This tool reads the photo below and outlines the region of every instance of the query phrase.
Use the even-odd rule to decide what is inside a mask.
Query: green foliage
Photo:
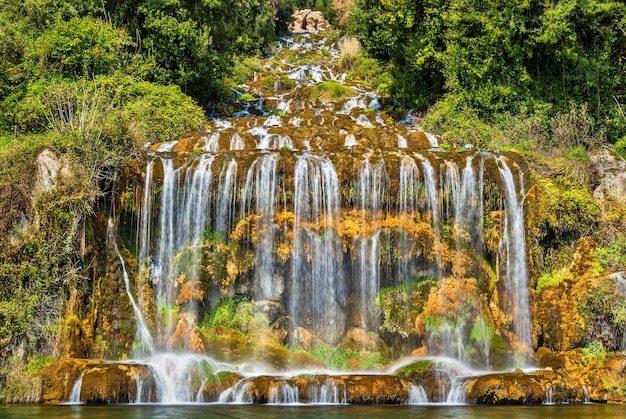
[[[536,183],[536,199],[529,200],[529,222],[535,233],[540,235],[539,239],[544,239],[550,242],[574,241],[582,237],[590,231],[597,221],[600,211],[596,202],[586,189],[573,188],[569,185],[560,185],[550,179],[543,179]]]
[[[311,351],[311,355],[323,362],[330,368],[338,370],[373,369],[371,368],[381,369],[384,365],[386,361],[383,355],[377,352],[373,353],[369,352],[362,352],[351,348],[339,349],[333,347],[329,345],[321,345],[316,347]]]
[[[130,33],[136,33],[140,36],[142,44],[141,54],[154,57],[156,67],[153,77],[158,81],[165,84],[176,84],[185,92],[203,102],[208,99],[215,97],[216,87],[231,67],[232,59],[237,55],[254,53],[274,37],[274,21],[277,11],[271,2],[261,2],[257,0],[245,0],[236,2],[232,0],[207,1],[196,4],[185,4],[177,2],[144,2],[133,0],[126,2],[107,3],[113,21],[118,22],[127,27]]]
[[[267,329],[268,325],[268,320],[266,315],[261,312],[255,311],[255,305],[246,298],[233,298],[226,296],[221,298],[217,304],[202,321],[201,328],[212,328],[218,326],[247,333],[251,333],[255,331]]]
[[[549,109],[548,117],[567,110],[572,102],[580,106],[587,104],[594,119],[615,139],[626,134],[626,122],[619,104],[624,99],[625,89],[621,53],[626,45],[622,30],[626,17],[626,6],[621,3],[599,0],[584,1],[574,0],[555,2],[496,0],[477,2],[465,0],[423,0],[417,1],[355,0],[352,14],[353,30],[359,37],[366,51],[379,60],[393,63],[393,93],[411,106],[430,106],[452,94],[474,118],[490,124],[497,115],[534,114]],[[454,112],[454,107],[438,111]]]
[[[618,289],[614,281],[610,278],[605,278],[595,286],[589,289],[577,305],[579,311],[584,318],[585,326],[584,335],[582,343],[584,345],[595,343],[599,344],[608,351],[615,351],[620,349],[624,336],[626,325],[626,298]]]
[[[388,68],[380,64],[376,59],[364,56],[359,54],[350,61],[352,61],[349,66],[348,78],[353,81],[362,83],[376,88],[378,93],[382,95],[389,94],[393,82],[393,78]],[[345,63],[341,66],[346,67]]]
[[[382,327],[389,332],[396,332],[403,336],[408,336],[410,330],[414,329],[414,322],[418,309],[419,299],[427,296],[431,287],[437,284],[437,282],[426,277],[421,277],[415,280],[404,282],[398,285],[381,289],[376,298],[376,305],[383,315],[383,322]]]
[[[422,360],[419,360],[411,364],[396,371],[395,374],[402,377],[410,377],[416,374],[420,374],[424,372],[433,367],[433,361],[426,359]]]
[[[385,62],[393,62],[392,73],[394,80],[391,90],[394,95],[412,106],[423,106],[433,104],[444,92],[444,81],[440,63],[437,57],[443,48],[440,31],[442,26],[442,12],[446,9],[437,1],[413,1],[403,0],[394,2],[377,0],[355,0],[351,16],[353,31],[358,35],[364,47],[373,57]]]
[[[566,269],[562,269],[556,272],[545,272],[541,274],[537,280],[536,290],[539,294],[545,287],[555,287],[560,285],[563,281],[567,279],[571,279],[571,273]]]
[[[71,78],[106,74],[122,68],[126,59],[126,49],[133,44],[125,30],[115,28],[109,24],[100,20],[88,17],[82,18],[75,17],[67,21],[59,20],[49,27],[36,39],[27,59],[27,69],[37,78],[45,76],[58,75],[62,77]]]
[[[255,72],[263,72],[264,70],[260,63],[258,59],[250,57],[237,57],[234,62],[232,74],[231,78],[235,85],[246,83],[250,80],[252,80]]]
[[[125,127],[127,136],[137,145],[142,145],[146,142],[168,141],[178,137],[187,132],[201,128],[204,118],[204,114],[201,108],[188,96],[182,93],[178,86],[164,86],[148,82],[131,83],[126,86],[118,86],[123,89],[120,97],[121,106],[118,122],[124,122],[121,126]]]
[[[277,79],[279,82],[280,90],[292,90],[295,86],[295,82],[287,76],[285,75],[278,76],[274,75],[269,75],[263,78],[263,88],[269,91],[273,92],[275,89]]]
[[[587,366],[592,358],[603,363],[607,361],[606,356],[606,350],[601,341],[594,340],[586,345],[582,350],[584,355],[582,361],[583,365]]]
[[[334,81],[325,81],[316,85],[311,89],[310,98],[312,100],[317,100],[327,102],[337,102],[351,97],[355,95],[354,90],[348,86],[342,84]]]
[[[576,147],[569,149],[565,151],[565,156],[569,159],[579,162],[586,163],[590,161],[589,156],[587,150],[584,146],[576,146]]]
[[[626,267],[626,239],[622,238],[614,238],[605,246],[600,246],[595,249],[592,254],[594,261],[598,264],[601,271],[608,270],[616,272],[622,270]]]
[[[626,159],[626,136],[617,141],[614,145],[613,148],[616,153],[624,159]]]
[[[52,362],[56,361],[56,358],[52,356],[45,356],[37,355],[32,358],[28,364],[28,372],[31,374],[36,374],[38,373]]]

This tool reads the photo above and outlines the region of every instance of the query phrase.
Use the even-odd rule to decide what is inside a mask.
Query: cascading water
[[[291,290],[291,314],[297,324],[305,325],[319,334],[326,341],[335,343],[345,328],[345,287],[341,273],[341,245],[334,226],[340,211],[338,176],[332,162],[325,157],[305,154],[298,157],[294,170],[294,207]]]
[[[376,330],[376,319],[375,312],[371,309],[374,305],[380,286],[380,224],[383,201],[387,179],[384,161],[380,160],[378,164],[372,165],[367,158],[359,165],[358,184],[355,206],[361,210],[362,233],[355,238],[355,248],[360,249],[356,253],[358,268],[361,309],[361,327],[366,330]]]
[[[519,338],[520,352],[528,352],[532,346],[527,268],[526,267],[526,249],[524,229],[524,218],[523,209],[519,199],[512,172],[505,158],[499,157],[497,161],[499,170],[504,184],[506,205],[504,229],[505,233],[502,237],[502,245],[505,250],[507,280],[505,282],[507,289],[507,299],[508,311],[512,313],[515,335]]]
[[[521,169],[502,156],[476,152],[447,152],[437,148],[438,138],[410,126],[410,116],[396,124],[381,110],[383,106],[375,94],[360,87],[342,104],[305,102],[300,94],[283,93],[283,83],[274,81],[262,99],[207,123],[207,131],[187,139],[154,146],[148,152],[137,218],[137,269],[127,273],[123,256],[114,248],[124,270],[125,285],[137,322],[137,342],[145,349],[136,353],[150,370],[150,381],[136,375],[137,401],[250,403],[259,401],[250,377],[298,368],[319,373],[319,361],[301,360],[298,350],[322,357],[327,350],[363,351],[363,358],[349,360],[366,370],[365,356],[383,346],[391,353],[407,354],[421,345],[427,354],[447,356],[487,370],[491,364],[492,338],[518,351],[531,345],[523,211]],[[344,379],[332,378],[307,384],[297,379],[274,381],[264,400],[274,404],[313,403],[348,404],[349,394]],[[283,75],[296,82],[295,92],[329,80],[344,81],[346,76],[317,65],[297,67],[285,63]],[[449,376],[439,402],[462,403],[465,399],[465,379]],[[504,320],[490,317],[491,308],[478,292],[497,281],[503,293],[493,300]],[[429,400],[419,381],[401,396],[406,403],[425,403]],[[231,373],[218,397],[205,389],[224,371]],[[301,42],[284,41],[294,51],[320,47],[304,38]],[[141,292],[131,280],[150,279]],[[484,237],[499,237],[496,248]],[[248,349],[258,343],[270,349]],[[246,334],[255,337],[241,345]],[[235,306],[226,315],[219,310]]]

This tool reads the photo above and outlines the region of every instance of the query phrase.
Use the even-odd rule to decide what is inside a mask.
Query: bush
[[[268,320],[266,314],[254,311],[254,304],[245,298],[232,298],[227,296],[220,299],[218,303],[203,320],[201,327],[206,328],[210,328],[218,326],[247,333],[251,333],[268,328]]]
[[[571,279],[571,274],[568,270],[564,268],[556,272],[545,272],[539,276],[537,280],[536,289],[537,293],[541,293],[542,289],[548,287],[555,287],[560,285],[563,281],[567,279]]]
[[[27,64],[35,76],[49,76],[51,72],[66,78],[87,77],[92,77],[96,75],[109,74],[123,66],[126,60],[126,48],[132,45],[132,41],[126,32],[98,19],[88,17],[82,18],[75,17],[67,21],[60,20],[52,24],[33,44],[34,48],[30,53]]]
[[[614,151],[620,156],[624,159],[626,159],[626,137],[624,137],[617,141],[613,147]]]
[[[595,148],[604,142],[604,135],[602,131],[596,132],[595,123],[592,117],[588,114],[586,104],[579,107],[574,103],[571,102],[569,112],[558,112],[550,122],[550,127],[553,140],[555,145],[562,149],[568,148],[572,150],[581,146],[588,148]]]

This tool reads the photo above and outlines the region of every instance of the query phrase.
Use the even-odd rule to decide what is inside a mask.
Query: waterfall
[[[425,404],[429,403],[428,397],[423,387],[419,385],[412,385],[409,391],[409,397],[406,404]]]
[[[334,228],[339,212],[339,185],[336,171],[330,160],[322,156],[305,154],[298,157],[294,170],[294,237],[292,251],[291,298],[290,311],[297,324],[308,326],[330,343],[341,337],[345,328],[345,287],[340,267],[342,256],[341,246]]]
[[[160,353],[151,358],[147,363],[150,368],[155,379],[159,402],[167,404],[179,403],[202,402],[202,383],[206,382],[209,375],[212,375],[218,368],[214,361],[206,357],[189,354]],[[197,391],[193,389],[197,387]]]
[[[277,283],[274,273],[274,240],[277,227],[274,222],[275,214],[275,206],[278,194],[277,171],[277,156],[273,154],[267,154],[256,159],[248,171],[243,192],[243,204],[242,215],[249,212],[253,194],[256,201],[256,214],[259,218],[257,222],[256,268],[255,273],[258,299],[268,299],[277,300],[283,292],[282,285]]]
[[[451,404],[466,404],[466,388],[465,390],[466,379],[462,377],[457,378],[453,379],[451,386],[446,399],[446,403]]]
[[[407,230],[417,221],[419,211],[420,175],[419,169],[414,159],[410,156],[403,156],[400,164],[398,196],[397,213],[400,220],[400,228],[402,229],[396,236],[399,256],[397,272],[398,278],[402,279],[406,279],[410,278],[410,265],[412,258],[412,249],[409,242]]]
[[[514,351],[532,346],[523,211],[524,178],[522,169],[505,157],[482,152],[441,150],[436,136],[410,127],[412,110],[400,123],[393,123],[391,115],[380,110],[382,101],[364,86],[351,86],[355,94],[341,103],[307,100],[300,88],[314,86],[323,80],[345,80],[328,68],[284,62],[272,70],[292,78],[295,88],[282,96],[266,91],[267,99],[233,105],[221,119],[208,119],[205,131],[151,147],[145,169],[136,223],[137,264],[125,263],[113,239],[113,247],[122,265],[127,294],[134,311],[140,355],[152,372],[150,387],[137,377],[137,401],[151,400],[144,387],[156,388],[154,398],[162,403],[203,402],[218,365],[204,354],[241,363],[246,374],[268,372],[270,365],[258,365],[271,359],[271,368],[282,372],[309,363],[293,355],[297,349],[322,358],[321,352],[347,348],[360,354],[407,353],[421,345],[430,355],[447,356],[475,366],[489,365],[492,338],[499,338]],[[337,378],[319,382],[306,398],[314,403],[347,403],[346,387]],[[299,403],[300,390],[287,379],[274,377],[267,396],[271,404]],[[461,403],[465,402],[465,379],[447,374],[438,402]],[[248,304],[234,308],[229,317],[254,317],[248,326],[231,326],[228,319],[212,320],[221,298]],[[253,387],[244,380],[220,395],[220,402],[251,403]],[[427,403],[425,388],[417,385],[411,387],[407,403]],[[315,50],[317,44],[308,37],[291,44],[294,51]],[[368,368],[366,355],[342,363],[352,368]],[[129,275],[138,279],[132,292]],[[376,304],[388,297],[389,307]],[[499,235],[500,243],[485,240]],[[483,219],[497,222],[484,227]]]
[[[238,384],[226,390],[219,395],[218,403],[250,404],[254,401],[250,393],[250,386],[245,380],[241,380]]]
[[[421,155],[417,154],[416,157],[421,161],[427,198],[427,210],[430,214],[430,222],[434,233],[435,239],[433,244],[436,261],[435,271],[438,279],[442,279],[442,260],[441,237],[440,222],[439,195],[435,173],[435,171],[431,163]]]
[[[361,316],[361,328],[368,330],[376,330],[375,302],[380,286],[380,224],[383,199],[387,182],[387,175],[384,160],[380,160],[378,164],[372,165],[366,157],[359,167],[357,194],[355,198],[355,204],[361,211],[362,233],[355,237],[355,248],[359,249],[357,253],[358,262]]]
[[[233,222],[236,193],[237,167],[237,163],[235,159],[231,159],[225,162],[219,179],[216,221],[216,225],[215,230],[219,233],[224,234],[228,234]]]
[[[334,380],[329,378],[320,386],[316,385],[312,385],[312,394],[310,394],[310,399],[312,404],[346,404],[348,399],[345,385],[339,384]]]
[[[69,404],[80,404],[81,402],[80,397],[82,386],[83,379],[85,372],[86,371],[82,371],[79,376],[77,380],[74,383],[67,402]]]
[[[299,388],[295,385],[291,385],[287,383],[282,383],[277,387],[272,387],[270,391],[269,402],[271,404],[295,404],[299,403]]]
[[[126,292],[132,306],[137,322],[137,329],[136,334],[139,341],[142,354],[153,354],[155,351],[155,345],[151,334],[146,324],[144,317],[133,296],[131,290],[129,276],[127,272],[125,262],[119,250],[115,240],[115,236],[111,231],[110,236],[112,238],[114,250],[121,264],[125,287]],[[112,220],[109,220],[109,229],[112,230],[114,229]]]
[[[513,316],[513,327],[516,335],[519,339],[522,346],[519,352],[528,352],[532,347],[532,343],[530,323],[530,315],[528,281],[526,262],[526,250],[523,206],[518,198],[517,191],[512,173],[504,157],[497,158],[498,167],[504,186],[506,206],[504,232],[501,245],[505,250],[507,298],[506,303]]]

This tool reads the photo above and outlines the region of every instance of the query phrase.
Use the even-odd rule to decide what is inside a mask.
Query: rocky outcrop
[[[343,375],[339,376],[320,375],[300,376],[289,378],[266,376],[255,377],[243,380],[232,389],[229,397],[222,401],[242,401],[259,404],[292,402],[309,403],[385,404],[399,404],[406,403],[409,399],[410,390],[413,386],[411,382],[399,377],[387,375]]]
[[[292,16],[292,19],[288,26],[289,32],[300,33],[313,33],[325,30],[325,29],[329,28],[329,24],[324,17],[321,12],[316,11],[312,11],[309,9],[295,11]]]
[[[511,373],[490,374],[470,379],[466,384],[466,399],[468,403],[487,405],[524,405],[550,403],[582,403],[586,400],[585,388],[579,383],[551,370],[540,370],[527,374],[519,370]]]
[[[57,180],[59,175],[69,176],[69,172],[68,163],[58,157],[50,149],[45,149],[36,157],[36,174],[37,172],[34,195],[41,191],[48,191],[52,189],[56,186]]]
[[[599,177],[600,182],[594,191],[594,196],[599,199],[605,198],[607,196],[611,197],[622,203],[626,203],[626,161],[613,153],[608,149],[601,149],[589,155],[593,164],[594,170]]]
[[[42,401],[48,403],[60,403],[68,401],[76,383],[82,381],[79,398],[81,403],[96,404],[127,403],[136,401],[155,402],[157,394],[155,381],[148,366],[143,364],[108,363],[102,361],[78,359],[69,359],[53,364],[43,375]],[[142,390],[142,394],[138,394],[138,389]],[[142,385],[137,385],[140,380]]]

